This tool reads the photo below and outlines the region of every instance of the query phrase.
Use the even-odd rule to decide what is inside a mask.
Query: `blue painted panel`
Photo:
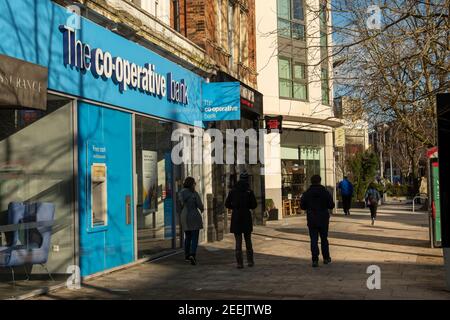
[[[126,208],[125,197],[129,194],[133,200],[132,187],[132,151],[131,124],[132,118],[130,114],[79,102],[78,110],[79,146],[79,173],[80,195],[79,205],[80,209],[80,260],[82,277],[84,276],[131,262],[134,258],[134,251],[133,220],[127,226],[125,212]],[[92,226],[91,215],[91,193],[90,186],[91,166],[93,162],[107,164],[107,224],[103,226]],[[98,151],[93,152],[94,145]]]
[[[165,164],[166,184],[167,188],[166,189],[166,197],[164,200],[164,220],[165,230],[164,234],[166,239],[170,239],[175,238],[175,226],[173,218],[173,197],[172,193],[173,181],[173,164],[171,158],[171,154],[166,152],[165,157]]]
[[[149,63],[156,66],[156,72],[165,77],[169,83],[171,78],[177,81],[181,88],[181,79],[187,87],[188,105],[174,102],[169,98],[174,92],[167,83],[167,95],[160,98],[136,89],[120,90],[120,86],[111,79],[104,80],[89,70],[82,70],[64,63],[64,47],[63,34],[59,28],[70,20],[71,14],[66,9],[47,0],[24,0],[16,1],[0,0],[0,53],[47,67],[49,71],[49,88],[58,91],[63,92],[97,101],[103,102],[144,113],[189,124],[193,124],[202,120],[201,103],[201,86],[202,78],[195,74],[141,46],[122,37],[86,19],[81,19],[81,28],[77,33],[76,38],[89,45],[92,51],[97,48],[110,53],[112,57],[119,57],[142,67]]]

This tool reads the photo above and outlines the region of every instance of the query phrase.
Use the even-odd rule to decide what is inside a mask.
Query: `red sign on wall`
[[[280,134],[282,131],[282,116],[273,117],[267,116],[266,115],[265,120],[267,133],[269,133],[273,130],[278,130]]]

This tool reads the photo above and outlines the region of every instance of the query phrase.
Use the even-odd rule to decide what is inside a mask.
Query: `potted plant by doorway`
[[[266,211],[268,214],[268,219],[269,221],[278,220],[278,210],[275,206],[273,199],[266,199],[265,203]]]

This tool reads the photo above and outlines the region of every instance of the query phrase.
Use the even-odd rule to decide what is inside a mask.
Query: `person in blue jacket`
[[[347,176],[344,176],[344,179],[339,183],[338,187],[340,191],[342,198],[344,214],[346,215],[350,215],[350,211],[352,198],[353,194],[353,186],[351,182],[349,181]]]

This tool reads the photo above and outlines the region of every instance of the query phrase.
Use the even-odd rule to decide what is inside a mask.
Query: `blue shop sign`
[[[207,122],[210,121],[237,120],[241,120],[240,109],[240,82],[217,82],[215,83],[203,83],[202,88],[203,110],[203,121]]]
[[[64,8],[47,0],[36,1],[32,0],[10,1],[0,0],[0,11],[2,15],[0,21],[0,54],[7,55],[46,67],[49,73],[48,82],[49,89],[109,104],[179,122],[194,125],[203,119],[201,94],[202,78],[194,73],[174,63],[151,51],[128,40],[84,18],[80,19],[79,30],[67,26],[73,15]]]

